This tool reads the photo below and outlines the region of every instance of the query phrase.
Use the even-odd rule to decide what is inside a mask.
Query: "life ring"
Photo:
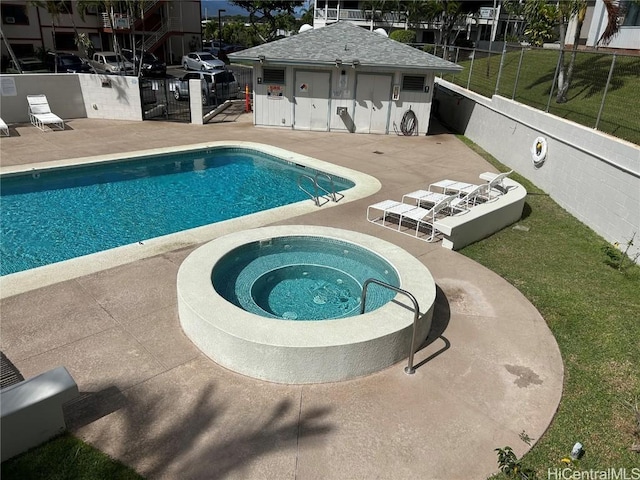
[[[539,166],[545,161],[547,154],[547,140],[543,137],[537,137],[534,141],[531,150],[532,159],[535,166]]]

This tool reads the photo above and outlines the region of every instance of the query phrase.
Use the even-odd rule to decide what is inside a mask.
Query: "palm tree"
[[[31,0],[30,3],[38,8],[46,9],[52,20],[51,27],[52,25],[52,38],[54,57],[54,73],[57,73],[57,57],[56,34],[56,23],[59,22],[59,17],[62,12],[67,10],[65,5],[63,8],[64,2],[36,0]],[[43,46],[43,53],[44,51],[44,44]]]
[[[558,76],[558,91],[556,97],[556,103],[565,103],[567,100],[567,93],[571,84],[580,36],[580,32],[582,28],[586,14],[587,8],[587,4],[586,0],[570,0],[572,1],[559,2],[560,38],[560,52]],[[609,20],[604,32],[599,42],[607,43],[618,33],[620,26],[618,22],[619,13],[619,9],[613,0],[604,0],[604,4],[608,14]],[[566,33],[568,22],[575,17],[576,24],[571,54],[569,62],[565,67],[564,58],[564,51],[566,44]]]

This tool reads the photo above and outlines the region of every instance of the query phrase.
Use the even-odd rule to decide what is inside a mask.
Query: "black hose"
[[[418,135],[418,121],[416,116],[414,112],[410,109],[405,112],[401,121],[400,128],[401,132],[406,136],[414,135]]]

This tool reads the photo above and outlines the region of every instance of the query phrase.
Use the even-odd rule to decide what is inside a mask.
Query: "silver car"
[[[213,103],[217,104],[226,100],[239,98],[240,91],[238,83],[233,73],[228,69],[203,72],[193,72],[187,73],[181,78],[173,82],[170,87],[173,91],[174,99],[180,100],[189,98],[189,80],[196,79],[201,81],[202,101],[203,105],[208,105]]]
[[[209,52],[192,52],[182,57],[182,64],[185,70],[198,70],[202,71],[225,68],[225,63],[217,58]]]

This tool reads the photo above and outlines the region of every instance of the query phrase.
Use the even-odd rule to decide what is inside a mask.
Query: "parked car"
[[[39,59],[35,57],[26,57],[17,59],[20,68],[11,60],[8,68],[7,69],[7,73],[19,74],[20,73],[49,73],[49,70],[45,64]]]
[[[87,63],[88,61],[72,53],[62,52],[54,53],[56,52],[47,52],[45,58],[45,62],[50,72],[56,72],[56,63],[57,65],[57,73],[93,73],[93,68]]]
[[[140,62],[140,58],[142,57],[142,64],[141,75],[144,77],[165,77],[167,70],[166,64],[160,60],[151,52],[143,52],[138,49],[135,53],[130,49],[122,49],[122,55],[130,62],[134,64],[135,74],[137,74]]]
[[[189,80],[195,79],[201,81],[202,99],[203,105],[208,105],[212,103],[220,103],[226,100],[239,98],[240,91],[239,86],[234,74],[230,70],[222,69],[204,72],[192,72],[186,73],[183,77],[172,83],[173,92],[175,100],[180,100],[189,98]]]
[[[108,52],[98,52],[94,53],[92,58],[89,62],[96,72],[102,74],[109,74],[132,75],[134,74],[134,68],[133,64],[124,58],[120,57],[114,52]]]
[[[229,64],[230,63],[228,58],[224,50],[223,50],[218,47],[212,47],[207,50],[212,54],[212,55],[220,60],[222,60],[225,64]]]
[[[208,52],[192,52],[182,57],[182,64],[185,70],[198,70],[203,71],[215,69],[221,69],[225,67],[225,63],[221,60],[217,58],[212,54]]]

